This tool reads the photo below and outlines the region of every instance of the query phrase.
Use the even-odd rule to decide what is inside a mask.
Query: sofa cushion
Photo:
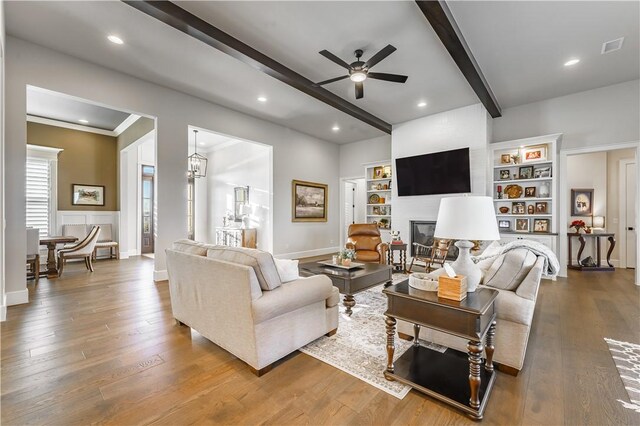
[[[326,307],[329,308],[333,307],[339,304],[340,300],[340,295],[339,290],[335,285],[332,289],[331,295],[330,297],[326,299]]]
[[[174,250],[184,253],[196,255],[200,256],[204,256],[207,254],[207,250],[209,246],[203,243],[198,242],[186,239],[182,239],[174,242],[172,248]]]
[[[507,252],[497,257],[484,275],[484,285],[495,288],[515,291],[520,284],[534,265],[537,260],[537,256],[532,252],[524,248],[518,248]]]
[[[207,257],[227,261],[244,265],[251,266],[254,270],[259,283],[262,290],[273,290],[279,287],[282,283],[275,264],[273,257],[270,253],[254,249],[219,246],[212,246],[206,253]]]
[[[495,306],[497,317],[499,319],[509,321],[528,326],[531,325],[535,307],[535,301],[520,297],[515,292],[507,290],[497,289],[499,293],[496,299]],[[479,288],[486,287],[481,285]],[[487,288],[496,289],[491,287]]]
[[[322,302],[323,306],[331,296],[334,288],[329,278],[323,275],[310,276],[312,277],[301,278],[295,281],[284,283],[279,287],[271,291],[267,291],[263,292],[261,297],[252,302],[252,307],[254,319],[254,323],[260,323],[276,317],[296,310],[314,303]]]
[[[357,261],[370,262],[375,262],[379,261],[379,257],[380,257],[379,253],[377,251],[367,250],[357,250],[356,255],[357,253],[356,263]]]
[[[280,279],[282,283],[293,281],[300,278],[298,266],[299,260],[284,259],[280,259],[274,258],[274,260]]]

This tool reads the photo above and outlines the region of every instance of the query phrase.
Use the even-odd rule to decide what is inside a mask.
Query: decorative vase
[[[346,259],[342,259],[342,264],[343,266],[347,266],[347,267],[351,265],[351,259],[344,258]]]
[[[545,198],[549,197],[550,193],[549,185],[547,182],[543,182],[545,183],[542,183],[539,189],[539,197],[541,198]]]

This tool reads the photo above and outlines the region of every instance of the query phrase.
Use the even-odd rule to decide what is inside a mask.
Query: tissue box
[[[439,278],[438,297],[452,300],[461,301],[467,297],[467,277],[458,275],[452,278],[446,275],[441,275]]]

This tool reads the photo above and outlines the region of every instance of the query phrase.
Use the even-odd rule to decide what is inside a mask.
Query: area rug
[[[387,307],[387,298],[382,292],[383,286],[379,285],[355,295],[356,303],[351,318],[344,313],[345,309],[340,303],[339,327],[336,334],[330,337],[324,336],[300,349],[300,351],[320,360],[400,399],[404,398],[411,388],[399,382],[385,380],[383,373],[387,365],[386,342],[386,334],[384,313]],[[413,343],[395,338],[395,358],[400,357]],[[430,343],[421,341],[422,345],[431,349],[445,352],[446,348]],[[406,279],[406,275],[394,274],[394,283]]]
[[[615,364],[618,370],[620,377],[629,396],[630,402],[619,400],[625,408],[631,409],[640,414],[640,345],[632,343],[613,340],[614,339],[605,338]]]

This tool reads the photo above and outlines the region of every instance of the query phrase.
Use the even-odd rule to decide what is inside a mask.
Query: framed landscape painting
[[[72,184],[72,205],[89,206],[105,206],[105,187],[100,185],[94,185]]]
[[[328,185],[317,183],[294,180],[292,182],[292,222],[327,222],[328,194]]]

